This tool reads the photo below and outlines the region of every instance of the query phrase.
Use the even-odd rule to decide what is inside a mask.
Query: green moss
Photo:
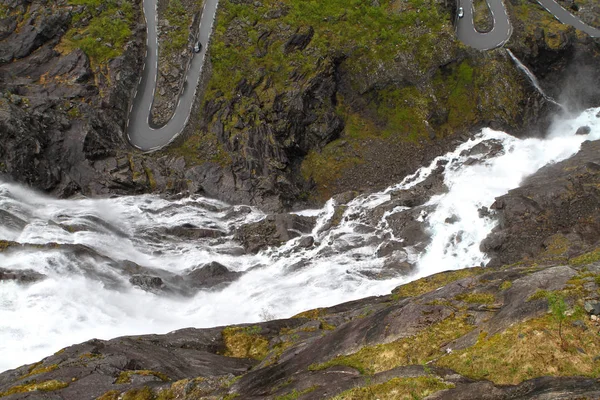
[[[480,267],[468,268],[460,270],[443,272],[420,279],[398,287],[393,290],[393,298],[398,299],[404,297],[416,297],[444,286],[457,280],[481,274],[490,270]]]
[[[593,357],[600,352],[600,341],[594,329],[583,330],[567,322],[562,324],[562,336],[569,345],[565,350],[561,345],[557,325],[552,315],[546,316],[516,324],[501,333],[488,337],[482,335],[476,345],[463,350],[458,350],[444,356],[435,362],[437,366],[450,368],[462,375],[475,379],[488,379],[497,384],[516,384],[526,380],[541,376],[588,376],[596,378],[600,376],[600,362]]]
[[[257,326],[244,328],[236,327],[231,327],[225,328],[222,332],[222,334],[226,350],[223,355],[231,357],[242,358],[253,358],[261,361],[267,355],[269,348],[269,343],[267,339],[260,335],[261,328]]]
[[[462,301],[471,304],[493,304],[496,300],[494,294],[484,293],[465,293],[455,296],[456,300]]]
[[[342,365],[354,368],[363,374],[380,372],[404,365],[423,364],[436,358],[444,353],[443,346],[471,331],[473,327],[465,322],[464,316],[452,316],[442,321],[429,326],[412,337],[404,338],[394,342],[375,346],[368,346],[364,347],[356,353],[344,356],[340,356],[321,364],[314,364],[308,367],[310,371],[323,370],[336,365]]]
[[[28,373],[19,378],[19,379],[23,379],[36,375],[50,372],[55,370],[59,368],[57,364],[52,364],[47,366],[43,366],[41,361],[40,363],[33,364],[29,369]]]
[[[500,286],[499,289],[503,291],[506,290],[510,289],[512,286],[512,282],[510,281],[503,281]]]
[[[441,390],[454,388],[454,385],[447,383],[436,377],[423,376],[425,377],[403,378],[394,378],[384,383],[351,389],[344,392],[332,398],[332,400],[369,400],[373,399],[386,400],[410,400],[421,399],[426,397]]]
[[[58,380],[49,380],[38,383],[34,381],[26,384],[14,386],[10,388],[4,392],[0,392],[0,397],[8,396],[13,394],[30,392],[35,391],[41,391],[46,392],[58,390],[68,387],[70,383],[66,383]]]
[[[295,389],[291,392],[287,394],[275,397],[275,400],[293,400],[297,399],[305,394],[309,393],[317,389],[318,386],[313,386],[302,391],[298,391]]]
[[[121,384],[130,383],[132,375],[149,376],[154,376],[160,379],[161,381],[166,382],[170,380],[166,374],[157,371],[145,370],[129,370],[125,371],[122,371],[116,379],[115,384]]]
[[[597,249],[574,258],[570,260],[569,261],[570,264],[574,266],[581,266],[593,263],[600,261],[600,248],[597,248]],[[1,242],[0,245],[1,247]]]

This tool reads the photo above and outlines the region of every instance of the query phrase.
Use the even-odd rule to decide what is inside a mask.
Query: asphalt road
[[[558,20],[564,24],[570,25],[594,38],[600,38],[600,29],[595,28],[588,25],[583,22],[577,17],[572,14],[557,3],[553,0],[537,0],[537,2],[549,12]]]
[[[199,40],[203,45],[202,51],[194,54],[185,78],[184,88],[180,96],[174,115],[164,126],[160,127],[150,125],[150,115],[156,87],[158,69],[157,0],[143,0],[143,6],[147,29],[147,50],[144,67],[127,121],[127,136],[131,145],[143,151],[151,151],[159,149],[170,143],[184,128],[188,121],[194,101],[218,5],[218,0],[206,0],[199,24]],[[464,9],[464,18],[457,18],[457,36],[465,44],[480,50],[487,50],[501,46],[508,41],[512,32],[512,27],[505,7],[502,0],[487,0],[493,19],[493,29],[487,33],[480,33],[474,28],[472,0],[459,0],[458,6]],[[600,37],[600,30],[585,24],[553,0],[536,0],[562,23],[569,24],[593,37]]]
[[[199,41],[204,45],[200,53],[194,53],[185,78],[184,88],[181,94],[174,115],[163,127],[151,126],[150,121],[150,113],[156,88],[158,68],[157,6],[157,0],[143,0],[143,6],[147,29],[147,50],[144,67],[129,115],[127,123],[127,136],[131,145],[143,151],[153,151],[165,146],[181,132],[187,123],[195,97],[198,84],[200,78],[218,4],[218,0],[206,0],[199,23]]]
[[[512,32],[512,26],[509,19],[506,8],[501,0],[487,0],[488,5],[493,17],[493,29],[487,33],[480,33],[475,29],[473,17],[474,11],[472,0],[459,0],[458,7],[463,7],[464,13],[463,18],[457,18],[456,30],[458,38],[467,45],[480,50],[487,50],[501,46],[508,41]],[[600,30],[583,23],[580,19],[573,15],[553,0],[536,0],[541,5],[558,20],[563,23],[574,26],[577,29],[593,37],[600,37]]]

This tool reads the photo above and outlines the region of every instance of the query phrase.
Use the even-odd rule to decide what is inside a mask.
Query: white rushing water
[[[557,123],[546,139],[517,139],[506,134],[488,129],[398,184],[378,193],[358,197],[350,202],[339,225],[328,229],[336,204],[332,199],[320,210],[308,210],[298,214],[317,216],[317,223],[311,234],[316,244],[308,249],[296,245],[301,238],[294,239],[277,249],[270,249],[255,255],[240,253],[240,246],[232,236],[238,226],[265,218],[260,211],[244,206],[231,206],[218,201],[197,197],[169,200],[150,195],[103,199],[55,200],[14,184],[0,182],[0,239],[38,245],[12,248],[0,253],[0,268],[15,270],[31,269],[45,275],[46,279],[28,285],[7,281],[0,282],[0,371],[34,361],[63,347],[93,338],[107,339],[121,335],[165,332],[184,327],[206,327],[287,317],[310,308],[328,306],[367,296],[385,294],[407,280],[445,270],[470,267],[487,261],[479,249],[479,243],[495,225],[493,219],[479,217],[478,208],[492,205],[494,198],[518,186],[522,179],[546,164],[564,159],[575,153],[583,141],[600,139],[600,109],[590,109],[575,118]],[[443,162],[445,166],[443,180],[450,191],[434,197],[423,207],[419,217],[431,232],[431,241],[422,252],[417,252],[418,246],[407,248],[408,260],[417,264],[416,273],[407,278],[396,274],[384,274],[386,257],[376,257],[378,247],[396,238],[390,217],[412,210],[394,206],[393,194],[418,184]],[[131,267],[123,267],[123,259],[145,267],[148,275],[155,271],[181,275],[214,260],[234,271],[246,272],[229,286],[211,291],[203,290],[188,296],[149,293],[129,283]],[[224,231],[230,235],[222,238],[186,239],[169,233],[168,228],[179,227],[184,224]],[[487,158],[470,150],[491,140],[503,145],[503,151]],[[590,126],[591,134],[577,137],[574,132],[582,125]]]

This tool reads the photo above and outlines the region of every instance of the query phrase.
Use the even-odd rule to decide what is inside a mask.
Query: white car
[[[461,18],[464,16],[464,11],[462,7],[459,7],[458,12],[458,17]]]
[[[195,53],[199,53],[202,49],[202,44],[200,42],[196,42],[194,46],[193,50]]]

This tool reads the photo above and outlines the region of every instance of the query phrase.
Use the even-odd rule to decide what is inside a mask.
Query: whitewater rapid
[[[46,276],[42,281],[28,284],[0,280],[0,371],[35,361],[66,346],[93,338],[107,339],[123,335],[166,332],[185,327],[206,327],[287,317],[308,309],[327,306],[368,296],[386,294],[401,283],[445,270],[476,266],[487,261],[478,246],[496,224],[492,218],[480,217],[478,210],[493,203],[494,198],[518,186],[523,179],[548,163],[560,161],[576,153],[584,140],[600,140],[600,107],[555,124],[546,139],[518,139],[502,132],[486,129],[450,153],[438,158],[401,182],[380,192],[358,197],[350,202],[339,225],[327,228],[334,214],[336,203],[330,199],[321,210],[306,210],[298,214],[317,216],[317,223],[311,234],[317,243],[308,249],[297,245],[301,238],[294,239],[277,249],[269,249],[256,254],[244,254],[232,235],[239,226],[265,218],[259,210],[245,206],[231,206],[222,202],[197,196],[171,200],[151,195],[96,199],[56,200],[12,183],[0,182],[0,212],[10,216],[0,220],[0,240],[37,245],[0,251],[0,268],[15,270],[31,269]],[[388,209],[378,221],[366,216],[373,210],[390,203],[395,192],[412,187],[425,179],[441,164],[446,164],[443,178],[449,192],[432,197],[426,204],[430,209],[419,217],[431,232],[432,239],[423,252],[408,252],[409,260],[417,265],[416,273],[408,277],[396,275],[382,279],[373,277],[384,268],[386,257],[376,257],[377,249],[385,242],[395,238],[386,218],[395,213],[404,212],[402,208]],[[147,292],[131,284],[128,276],[110,260],[128,260],[146,268],[182,274],[215,260],[233,271],[247,272],[225,288],[201,291],[190,297]],[[227,236],[219,238],[185,239],[169,233],[169,229],[185,224],[226,232]],[[489,141],[501,143],[504,150],[488,158],[467,153],[477,145]],[[60,245],[82,245],[100,256],[65,249]],[[575,135],[576,130],[585,124],[592,129],[588,136]],[[477,163],[464,163],[470,158],[478,159]]]

